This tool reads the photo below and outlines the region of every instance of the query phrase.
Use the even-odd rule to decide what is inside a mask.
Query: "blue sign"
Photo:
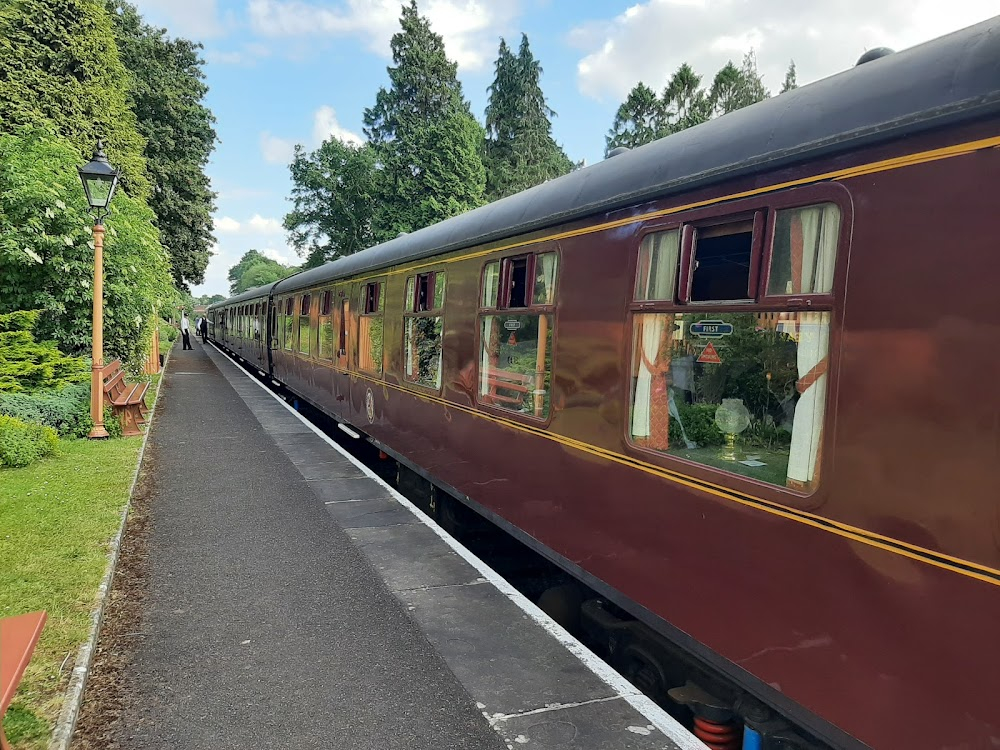
[[[697,337],[702,338],[716,339],[731,335],[734,330],[734,326],[730,323],[719,320],[703,320],[691,324],[690,328],[691,334]]]

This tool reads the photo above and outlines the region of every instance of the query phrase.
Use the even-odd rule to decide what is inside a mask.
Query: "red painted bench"
[[[522,405],[524,401],[524,396],[533,392],[534,388],[534,376],[520,373],[507,371],[491,367],[487,371],[487,384],[489,388],[488,397],[494,402],[504,403],[514,405]],[[498,388],[520,394],[515,396],[497,393]]]
[[[0,700],[0,749],[11,750],[2,729],[2,718],[13,699],[25,670],[40,636],[47,616],[45,611],[41,611],[0,619],[0,686],[2,693]]]
[[[127,383],[119,360],[115,360],[102,369],[105,396],[114,413],[121,418],[123,435],[128,436],[141,435],[140,425],[145,424],[148,410],[143,400],[150,383],[139,383],[133,384]]]

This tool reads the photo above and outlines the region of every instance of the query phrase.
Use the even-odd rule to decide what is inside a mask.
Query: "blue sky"
[[[659,90],[680,63],[688,61],[707,82],[728,59],[738,63],[752,47],[768,88],[776,94],[790,60],[795,60],[800,86],[849,68],[866,49],[878,46],[902,49],[986,19],[1000,12],[997,0],[827,0],[821,4],[798,0],[542,0],[418,0],[418,6],[444,40],[450,58],[459,63],[459,76],[474,114],[482,120],[500,36],[516,47],[523,31],[543,69],[542,88],[557,116],[553,122],[554,135],[572,159],[593,163],[603,157],[604,137],[624,96],[640,80]],[[167,28],[169,33],[204,43],[209,104],[217,119],[218,145],[207,170],[218,196],[215,218],[217,243],[204,283],[193,290],[195,294],[227,293],[226,272],[248,248],[255,248],[285,263],[299,263],[280,225],[290,207],[288,161],[295,142],[314,149],[325,137],[362,138],[363,110],[373,103],[378,88],[388,84],[389,40],[398,27],[400,0],[140,0],[136,3],[147,22]]]

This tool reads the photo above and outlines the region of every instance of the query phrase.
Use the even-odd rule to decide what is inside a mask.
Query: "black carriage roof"
[[[274,283],[272,293],[287,292],[516,235],[737,177],[940,127],[967,122],[1000,113],[1000,16],[898,53],[891,54],[672,135],[450,219]],[[226,304],[267,292],[262,288],[221,303]]]

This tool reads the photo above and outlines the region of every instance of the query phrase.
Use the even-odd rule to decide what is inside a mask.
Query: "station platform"
[[[130,680],[136,691],[125,708],[122,745],[141,749],[196,748],[555,748],[703,750],[704,746],[371,472],[213,346],[196,342],[193,352],[175,347],[165,371],[144,461],[150,473],[149,579],[141,639]]]

